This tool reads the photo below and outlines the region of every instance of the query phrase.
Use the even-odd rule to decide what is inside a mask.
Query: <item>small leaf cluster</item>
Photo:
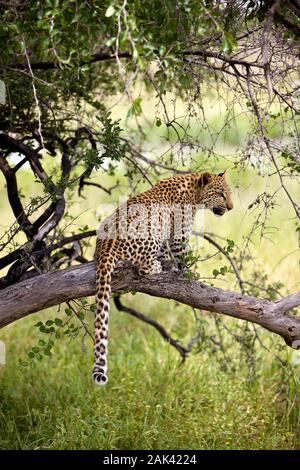
[[[225,251],[228,255],[234,251],[234,248],[235,244],[233,240],[227,239],[227,244],[224,248]]]
[[[58,317],[44,321],[40,321],[34,325],[45,338],[40,338],[27,354],[27,360],[20,360],[20,365],[25,366],[35,364],[36,361],[40,361],[45,357],[51,358],[53,354],[52,351],[55,345],[55,341],[63,339],[75,340],[83,331],[85,324],[87,312],[94,314],[95,310],[95,304],[89,304],[85,297],[76,301],[75,307],[65,307],[63,317]]]
[[[227,273],[232,272],[232,271],[229,267],[225,265],[225,266],[222,267],[218,269],[214,269],[212,274],[215,278],[219,276],[223,276]]]

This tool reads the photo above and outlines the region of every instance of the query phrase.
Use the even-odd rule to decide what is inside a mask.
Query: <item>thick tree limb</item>
[[[245,320],[258,324],[272,332],[281,336],[288,345],[292,346],[294,341],[300,340],[300,318],[286,313],[290,309],[300,305],[300,292],[288,296],[278,301],[271,301],[248,296],[205,285],[197,281],[192,281],[185,278],[183,273],[177,273],[170,271],[166,271],[160,274],[147,277],[140,277],[132,267],[120,267],[113,273],[112,290],[119,293],[131,291],[135,291],[158,297],[172,299],[198,309],[225,314],[238,319]],[[93,262],[63,270],[53,271],[19,283],[0,291],[0,327],[7,325],[27,315],[75,298],[94,295],[95,291],[95,266]]]

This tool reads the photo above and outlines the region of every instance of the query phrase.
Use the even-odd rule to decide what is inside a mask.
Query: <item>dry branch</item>
[[[177,350],[181,356],[183,361],[185,360],[187,356],[191,349],[185,347],[176,340],[170,336],[170,335],[162,325],[155,320],[134,309],[130,307],[125,306],[121,301],[120,296],[115,296],[114,301],[115,305],[118,310],[129,314],[148,324],[149,324],[155,328],[167,342]]]
[[[165,271],[160,274],[147,277],[140,277],[132,267],[120,266],[114,273],[112,285],[112,290],[119,293],[133,291],[144,293],[153,296],[172,299],[195,308],[224,314],[239,319],[256,323],[268,330],[281,336],[288,345],[292,346],[294,341],[300,340],[300,318],[286,312],[300,305],[300,291],[277,301],[266,300],[207,286],[197,281],[186,279],[183,273],[178,273],[171,271]],[[92,262],[64,270],[56,270],[18,283],[5,289],[0,292],[0,327],[7,325],[27,315],[75,298],[94,295],[95,289],[95,264]]]

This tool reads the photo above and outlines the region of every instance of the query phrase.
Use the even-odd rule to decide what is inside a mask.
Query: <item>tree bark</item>
[[[156,275],[144,277],[139,276],[134,268],[122,265],[115,270],[112,282],[112,291],[120,293],[135,291],[158,297],[172,299],[195,308],[224,314],[238,319],[245,320],[258,324],[270,331],[281,336],[289,346],[297,347],[300,343],[300,318],[285,312],[300,305],[300,291],[277,301],[261,299],[207,286],[200,282],[187,279],[182,272],[165,271]],[[30,314],[72,299],[94,295],[95,291],[95,266],[94,261],[86,264],[63,270],[49,272],[21,282],[0,291],[0,328]]]

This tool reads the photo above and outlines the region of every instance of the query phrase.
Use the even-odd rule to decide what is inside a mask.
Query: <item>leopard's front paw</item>
[[[179,271],[187,271],[189,269],[186,263],[181,262],[177,262],[176,264],[176,268],[177,267]]]
[[[155,261],[149,266],[150,265],[140,266],[140,267],[138,271],[140,275],[150,275],[159,274],[162,270],[162,266],[160,262],[159,261]]]

